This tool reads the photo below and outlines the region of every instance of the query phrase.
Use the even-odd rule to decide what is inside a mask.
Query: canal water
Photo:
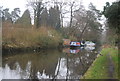
[[[80,79],[85,73],[91,65],[96,58],[98,54],[99,49],[98,49],[94,47],[80,47],[75,49],[65,48],[61,50],[56,50],[58,49],[52,50],[42,50],[39,52],[35,52],[35,49],[34,52],[26,53],[8,54],[3,54],[2,59],[2,67],[0,67],[0,79]]]

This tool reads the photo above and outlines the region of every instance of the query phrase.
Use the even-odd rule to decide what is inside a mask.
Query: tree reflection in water
[[[70,53],[70,49],[69,51],[67,47],[67,52],[65,52],[65,48],[63,52],[56,50],[48,51],[37,53],[24,54],[20,54],[4,56],[3,59],[3,66],[0,71],[0,74],[4,75],[1,77],[0,78],[7,79],[80,79],[80,77],[84,75],[84,74],[90,66],[95,59],[97,55],[94,51],[96,51],[97,50],[92,50],[88,51],[79,49],[79,53],[78,50],[78,48],[76,53],[77,54]]]
[[[26,66],[26,69],[24,70],[22,70],[18,62],[16,62],[15,65],[16,65],[16,69],[12,70],[10,68],[7,63],[5,66],[5,68],[1,68],[1,73],[0,74],[2,75],[0,79],[30,79],[30,72],[31,66],[31,62],[28,62]]]

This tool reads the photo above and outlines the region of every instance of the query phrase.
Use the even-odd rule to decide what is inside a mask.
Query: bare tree
[[[73,23],[74,21],[73,25],[74,29],[73,27],[71,31],[72,35],[78,36],[76,37],[80,39],[78,40],[82,40],[83,38],[83,34],[84,36],[85,30],[87,32],[95,30],[99,30],[100,25],[101,26],[99,22],[97,21],[99,13],[98,15],[97,12],[98,14],[98,10],[92,5],[90,10],[86,10],[85,11],[84,6],[82,6],[82,3],[79,8],[79,9],[74,12],[74,18],[73,16],[74,20]],[[95,8],[95,12],[94,10]],[[77,32],[74,32],[75,31]]]
[[[32,0],[28,0],[28,2],[27,6],[31,6],[34,11],[34,24],[36,27],[37,29],[39,27],[40,23],[39,24],[40,19],[40,15],[42,11],[44,8],[42,2],[42,1],[35,0],[34,3]]]
[[[57,3],[55,4],[59,6],[60,16],[61,26],[63,29],[63,19],[65,18],[64,15],[69,12],[65,10],[66,5],[67,7],[67,2],[55,2]]]
[[[70,3],[70,27],[72,27],[73,14],[73,7],[75,2],[71,2],[73,3]]]

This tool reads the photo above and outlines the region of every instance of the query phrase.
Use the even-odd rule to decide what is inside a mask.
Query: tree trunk
[[[72,20],[73,16],[72,13],[73,13],[72,9],[73,5],[71,7],[71,11],[70,22],[70,29],[72,26]]]
[[[88,21],[85,26],[80,35],[80,40],[84,39],[83,38],[83,35],[88,26],[87,27],[88,23]]]
[[[43,7],[41,7],[41,2],[38,2],[37,10],[37,14],[36,23],[36,28],[39,28],[40,24],[40,14],[43,9]]]

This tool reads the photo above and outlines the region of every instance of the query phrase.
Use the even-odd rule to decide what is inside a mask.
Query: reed
[[[2,36],[2,43],[3,47],[8,48],[6,47],[10,48],[8,47],[19,48],[34,47],[48,48],[55,47],[59,46],[59,45],[62,41],[62,37],[60,33],[58,33],[55,29],[48,27],[41,27],[37,29],[35,28],[30,27],[32,28],[25,28],[9,27],[5,27],[4,29],[3,27],[2,33],[3,31]]]

